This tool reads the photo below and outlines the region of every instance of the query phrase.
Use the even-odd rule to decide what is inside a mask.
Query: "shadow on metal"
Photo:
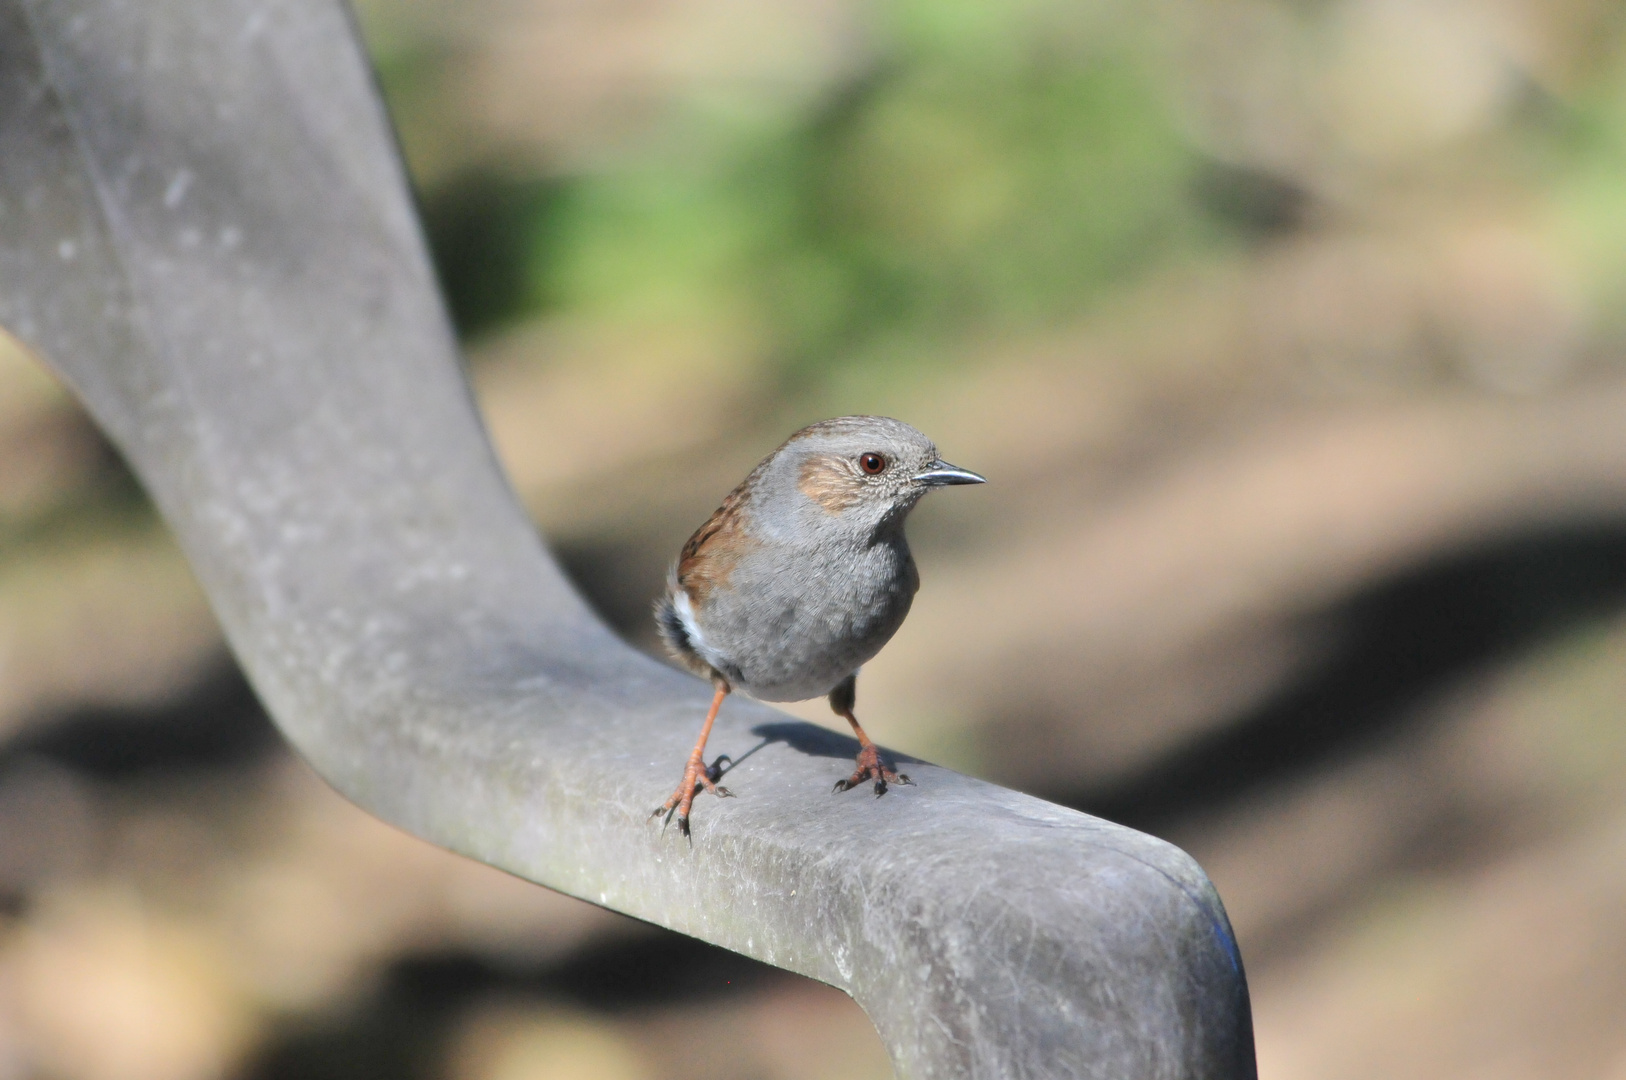
[[[476,416],[372,78],[343,9],[331,0],[0,0],[0,321],[65,376],[130,462],[184,546],[255,691],[286,736],[337,789],[368,810],[416,834],[551,887],[844,988],[869,1012],[903,1077],[1250,1077],[1255,1073],[1245,981],[1220,901],[1199,868],[1177,848],[1116,825],[926,765],[910,765],[917,785],[881,800],[830,796],[849,763],[771,741],[729,774],[737,799],[703,802],[692,843],[645,820],[668,789],[710,691],[626,647],[587,610],[545,551],[502,477]],[[780,713],[731,700],[712,742],[716,752],[743,755]]]

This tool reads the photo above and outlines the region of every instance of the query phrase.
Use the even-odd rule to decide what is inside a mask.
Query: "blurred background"
[[[924,583],[912,619],[861,680],[860,715],[882,743],[1170,838],[1198,856],[1226,899],[1250,974],[1264,1078],[1626,1078],[1626,5],[1577,0],[362,0],[357,11],[399,131],[471,375],[513,483],[586,596],[636,645],[654,648],[648,605],[676,548],[754,462],[802,423],[850,411],[903,417],[991,484],[925,502],[910,525]],[[114,451],[33,358],[0,343],[0,1080],[407,1080],[887,1078],[886,1054],[858,1008],[836,991],[592,908],[419,843],[345,805],[282,746],[235,668],[183,559]]]

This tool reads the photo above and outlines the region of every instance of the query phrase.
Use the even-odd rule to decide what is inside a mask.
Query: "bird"
[[[889,417],[859,415],[831,418],[802,428],[762,460],[684,544],[668,575],[664,593],[655,603],[656,627],[668,651],[684,667],[713,683],[714,695],[677,789],[650,817],[676,815],[681,832],[688,836],[692,803],[702,789],[724,798],[732,794],[717,782],[724,757],[705,765],[706,743],[725,697],[736,690],[761,701],[788,702],[826,696],[833,711],[849,723],[860,745],[853,774],[835,785],[837,793],[873,780],[876,797],[910,780],[885,762],[854,714],[857,672],[892,638],[909,612],[920,579],[903,530],[906,517],[924,495],[941,486],[985,484],[985,477],[943,461],[932,441],[911,425]]]

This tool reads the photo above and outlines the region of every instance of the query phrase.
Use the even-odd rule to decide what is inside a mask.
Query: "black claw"
[[[846,790],[851,786],[846,778],[836,782],[833,789],[833,793],[840,793]]]
[[[715,794],[719,797],[725,798],[734,797],[732,792],[725,787],[719,785],[715,787]]]
[[[679,816],[678,822],[681,833],[686,837],[691,837],[691,836],[688,816]]]
[[[885,779],[876,779],[874,786],[874,795],[878,798],[886,793],[887,789],[887,784]]]
[[[913,786],[913,783],[907,774],[898,774],[896,780],[897,784],[908,786]]]

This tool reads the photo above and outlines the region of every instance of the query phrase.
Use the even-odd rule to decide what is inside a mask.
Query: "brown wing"
[[[692,535],[680,551],[675,573],[675,584],[687,593],[692,603],[698,607],[704,605],[714,587],[724,585],[742,553],[741,546],[747,542],[743,521],[743,509],[749,498],[749,488],[759,471],[754,472],[728,496],[717,510]]]
[[[746,542],[742,511],[750,496],[751,485],[763,469],[760,464],[724,501],[722,505],[700,526],[684,545],[670,575],[667,593],[656,605],[656,620],[660,635],[673,656],[696,673],[713,679],[722,678],[695,650],[677,610],[674,597],[679,590],[686,594],[691,606],[697,610],[702,609],[714,588],[724,584],[740,557],[742,544]]]

